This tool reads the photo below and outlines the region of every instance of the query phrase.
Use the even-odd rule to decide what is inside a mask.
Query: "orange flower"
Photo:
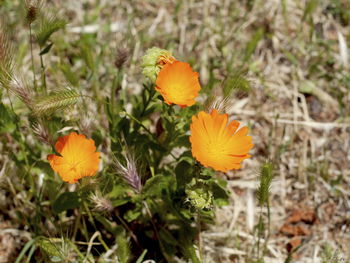
[[[192,154],[200,163],[206,167],[211,167],[218,171],[226,172],[232,169],[239,169],[243,160],[250,157],[248,154],[249,150],[253,147],[251,136],[247,136],[248,128],[246,127],[237,130],[240,125],[238,121],[233,121],[228,124],[228,114],[219,114],[217,110],[213,109],[210,114],[202,111],[196,116],[192,116],[192,122],[190,127],[191,133],[190,140],[192,147]]]
[[[81,178],[87,176],[93,176],[97,172],[100,160],[100,153],[96,151],[95,143],[92,139],[88,139],[83,135],[79,135],[75,132],[71,132],[70,134],[59,138],[55,145],[55,149],[61,156],[50,154],[47,158],[53,170],[57,172],[61,176],[62,180],[71,183],[75,183]]]
[[[198,78],[199,74],[197,72],[193,72],[189,64],[184,62],[178,61],[173,62],[165,64],[158,74],[156,82],[156,90],[160,92],[164,99],[166,103],[170,105],[174,103],[183,107],[195,105],[195,99],[198,95],[198,93],[201,89]]]

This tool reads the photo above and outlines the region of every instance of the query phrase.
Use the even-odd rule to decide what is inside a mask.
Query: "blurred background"
[[[273,162],[276,175],[271,188],[271,229],[265,262],[308,262],[312,263],[349,262],[350,258],[350,73],[349,69],[350,23],[350,0],[224,0],[184,1],[178,0],[160,1],[132,0],[128,1],[96,0],[76,1],[54,0],[45,2],[43,9],[57,14],[68,23],[63,31],[55,33],[51,38],[53,45],[49,54],[43,57],[47,71],[46,80],[50,86],[77,86],[87,90],[93,90],[97,100],[108,95],[110,83],[122,49],[127,59],[122,79],[122,88],[134,93],[140,92],[144,78],[141,73],[140,59],[148,48],[155,46],[170,50],[178,60],[189,62],[199,74],[203,90],[219,98],[230,95],[226,102],[226,111],[234,118],[249,126],[254,143],[252,158],[245,161],[243,169],[228,175],[231,196],[230,205],[217,210],[217,223],[203,234],[204,251],[207,262],[249,262],[249,252],[256,242],[254,227],[257,223],[259,211],[255,199],[259,167],[268,159]],[[29,34],[25,20],[24,1],[12,0],[0,0],[0,18],[13,34],[11,40],[15,43],[17,67],[24,79],[31,83],[32,79]],[[18,225],[10,219],[22,197],[9,198],[9,189],[0,188],[0,262],[13,262],[26,241],[27,229],[17,230]],[[95,126],[103,125],[103,118],[94,117]],[[0,165],[5,168],[6,157],[0,153]],[[100,109],[90,108],[90,117],[95,115]],[[288,253],[297,248],[296,252],[288,260]],[[1,136],[0,145],[9,139]],[[39,53],[39,47],[34,46],[34,52]],[[35,64],[41,64],[37,55]],[[89,77],[89,69],[94,75]]]

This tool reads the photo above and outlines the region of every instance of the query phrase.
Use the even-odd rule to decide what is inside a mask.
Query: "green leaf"
[[[14,115],[9,111],[5,105],[1,103],[0,106],[0,133],[4,133],[7,132],[12,133],[16,128]]]
[[[67,210],[76,208],[80,206],[80,200],[78,194],[75,192],[67,192],[63,193],[54,201],[53,206],[53,211],[57,214]]]
[[[135,220],[140,216],[142,215],[141,211],[136,208],[137,209],[127,211],[127,212],[124,216],[125,219],[129,222],[131,222]]]
[[[163,227],[159,232],[159,235],[161,239],[162,240],[167,243],[173,246],[178,246],[179,244],[178,240],[169,232],[171,231],[169,231]]]
[[[264,34],[264,31],[261,27],[253,36],[252,40],[248,43],[246,49],[245,54],[244,61],[248,61],[249,60],[251,56],[254,52],[260,40],[263,38]]]
[[[179,136],[176,141],[176,144],[173,146],[183,147],[190,148],[190,144],[189,137],[188,135],[182,135],[184,136]]]
[[[48,44],[44,49],[40,50],[42,51],[38,54],[40,55],[43,55],[49,52],[53,45],[53,43]]]
[[[24,262],[20,260],[22,260],[23,257],[24,259],[25,254],[31,247],[35,245],[34,243],[38,240],[36,239],[32,239],[28,241],[23,248],[17,258],[15,262],[16,263]]]
[[[304,13],[302,19],[303,21],[308,18],[312,18],[312,12],[313,14],[315,10],[319,4],[319,0],[309,0],[308,2],[307,0],[306,6],[304,10]]]
[[[193,166],[189,163],[188,162],[183,160],[184,161],[179,162],[176,167],[175,170],[177,184],[177,188],[182,188],[192,180],[193,174],[192,176],[193,170]]]
[[[146,249],[145,249],[137,260],[136,263],[142,263],[144,259],[145,255],[146,255],[148,250]]]
[[[223,186],[216,182],[212,182],[211,185],[211,190],[213,194],[214,202],[219,206],[227,205],[229,203],[228,201],[229,195],[227,191]]]
[[[144,188],[143,186],[143,192],[145,196],[150,196],[148,197],[157,196],[161,196],[164,192],[168,192],[171,189],[170,184],[174,185],[174,182],[173,177],[169,176],[161,175],[155,175],[155,176],[146,181]]]
[[[114,185],[112,191],[108,193],[108,198],[113,199],[119,199],[123,197],[124,197],[127,192],[127,188],[123,185],[120,183]]]

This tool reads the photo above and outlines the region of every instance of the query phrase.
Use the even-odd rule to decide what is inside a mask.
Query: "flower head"
[[[170,105],[175,104],[179,105],[183,107],[187,106],[191,106],[195,103],[195,99],[198,95],[198,93],[201,89],[198,78],[199,74],[197,72],[193,72],[191,66],[187,63],[179,61],[176,61],[171,64],[166,64],[161,70],[158,75],[156,82],[156,90],[160,92],[164,99],[166,103]]]
[[[104,197],[99,194],[98,194],[95,193],[90,196],[90,199],[94,205],[94,210],[102,212],[107,211],[105,212],[110,212],[113,210],[113,206],[110,200]]]
[[[206,167],[211,167],[218,171],[226,172],[232,169],[239,169],[243,160],[250,157],[248,153],[253,146],[251,136],[247,136],[248,128],[246,127],[237,130],[240,125],[238,121],[233,121],[228,123],[228,114],[219,114],[217,110],[213,109],[210,114],[202,111],[196,116],[192,116],[192,122],[190,127],[191,133],[190,140],[192,147],[192,154],[200,163]]]
[[[141,65],[143,69],[142,73],[147,77],[151,79],[154,83],[156,80],[157,76],[159,72],[163,66],[169,63],[171,64],[172,63],[176,60],[169,51],[155,47],[152,48],[147,50],[145,55],[142,58],[142,65]]]
[[[61,156],[50,154],[47,158],[53,170],[57,172],[61,176],[62,180],[71,183],[76,183],[80,178],[88,176],[92,176],[96,174],[99,165],[100,159],[100,153],[96,151],[95,142],[91,139],[87,139],[84,135],[80,135],[74,132],[73,132],[68,135],[59,138],[55,145],[55,149]]]

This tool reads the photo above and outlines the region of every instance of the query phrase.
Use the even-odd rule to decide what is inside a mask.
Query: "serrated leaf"
[[[80,206],[80,200],[78,194],[75,192],[67,192],[63,193],[54,201],[53,206],[53,211],[57,214],[67,210],[76,208]]]

